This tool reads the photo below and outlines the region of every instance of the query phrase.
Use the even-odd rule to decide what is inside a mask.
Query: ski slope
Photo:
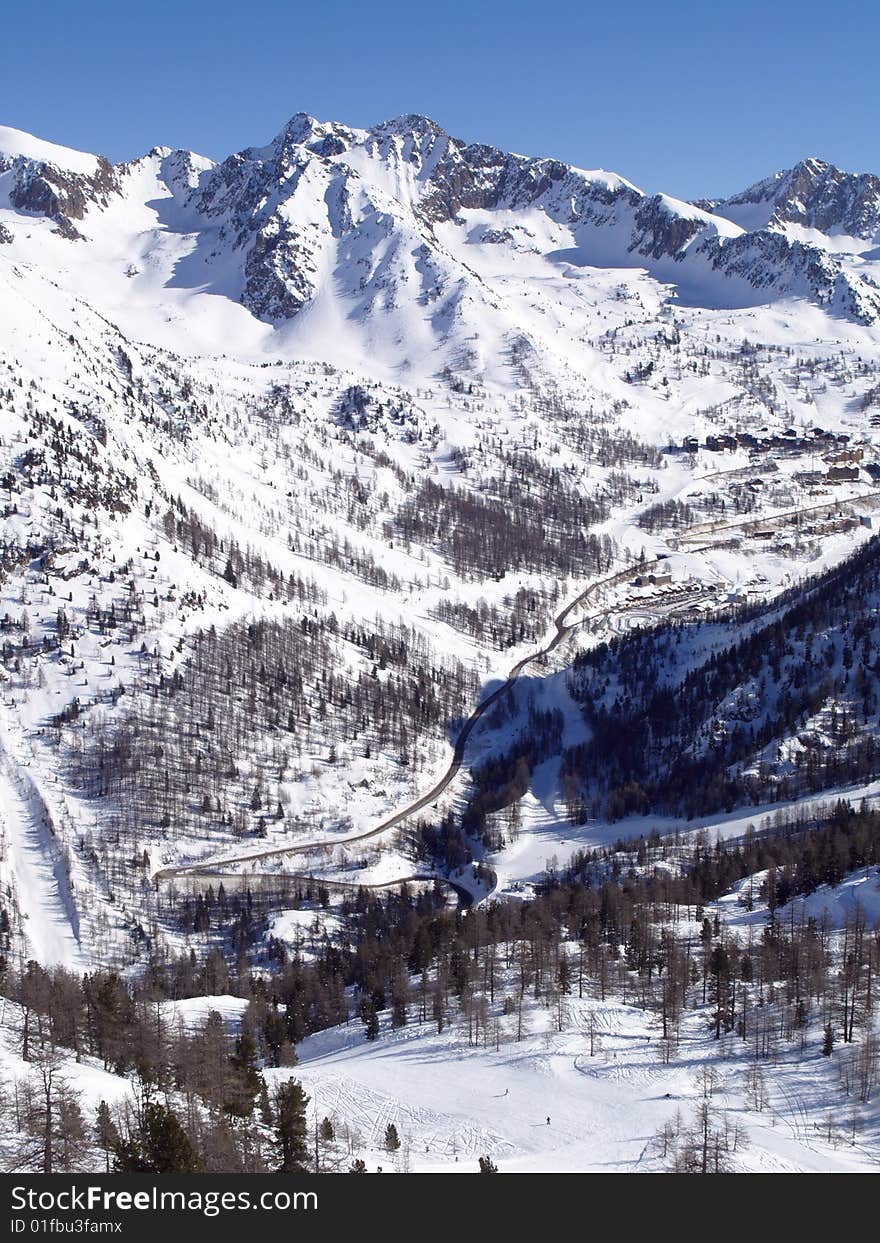
[[[61,848],[52,831],[46,811],[25,762],[10,755],[8,727],[0,726],[7,737],[0,737],[0,834],[3,856],[0,862],[7,884],[11,885],[24,925],[29,956],[47,967],[60,966],[73,970],[85,970],[89,964],[78,940],[78,917]]]

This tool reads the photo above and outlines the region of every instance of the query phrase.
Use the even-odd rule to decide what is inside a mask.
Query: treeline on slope
[[[252,548],[242,549],[234,539],[218,537],[214,529],[178,498],[164,514],[161,521],[162,530],[169,542],[177,545],[198,565],[210,573],[223,578],[234,587],[241,587],[252,595],[277,600],[324,603],[327,594],[312,580],[305,581],[291,572],[286,576],[275,567],[270,565]]]
[[[636,522],[642,528],[652,533],[658,530],[667,529],[675,529],[692,526],[700,520],[691,505],[672,499],[668,501],[653,504],[636,516]]]
[[[374,432],[391,429],[396,432],[404,443],[412,443],[423,438],[424,430],[420,425],[419,415],[402,395],[397,402],[387,397],[387,405],[360,385],[353,385],[344,390],[337,400],[333,413],[334,420],[346,430],[357,433]]]
[[[32,1075],[0,1085],[0,1165],[5,1170],[37,1170],[47,1173],[100,1168],[129,1173],[366,1172],[356,1153],[364,1138],[344,1120],[326,1118],[308,1134],[306,1120],[307,1097],[295,1079],[281,1077],[271,1092],[261,1070],[296,1066],[295,1040],[351,1018],[345,987],[364,975],[378,936],[384,955],[407,943],[413,926],[446,904],[440,890],[391,896],[386,904],[358,903],[352,917],[359,930],[357,951],[324,946],[316,964],[287,960],[282,944],[270,942],[271,972],[250,970],[239,939],[234,968],[216,948],[200,964],[193,951],[171,960],[154,960],[137,980],[103,969],[79,976],[62,968],[47,970],[33,961],[16,971],[5,956],[0,959],[0,993],[17,1007],[7,1012],[7,1032]],[[64,1055],[96,1059],[106,1071],[129,1078],[133,1095],[111,1110],[103,1100],[89,1119],[65,1072]],[[168,1001],[231,994],[247,999],[239,1030],[233,1034],[218,1012],[210,1009],[201,1023],[184,1021],[162,1007]],[[246,896],[239,907],[245,924],[251,905]],[[402,979],[404,959],[393,978]]]
[[[2,481],[2,486],[21,495],[26,489],[45,488],[53,501],[79,504],[93,511],[102,509],[112,513],[127,514],[137,502],[137,480],[120,469],[102,450],[106,442],[106,429],[99,418],[72,410],[69,417],[78,423],[74,427],[65,419],[32,408],[23,416],[30,426],[29,435],[37,443],[26,447]],[[13,407],[11,390],[7,395],[8,405]]]
[[[549,873],[532,899],[449,911],[438,889],[373,895],[362,889],[342,904],[343,936],[317,943],[309,962],[270,937],[260,970],[252,970],[240,948],[231,966],[216,947],[201,964],[192,953],[154,959],[140,981],[99,970],[82,977],[29,964],[19,972],[0,962],[1,991],[18,1005],[17,1032],[21,1056],[38,1064],[48,1051],[64,1049],[97,1058],[106,1069],[132,1076],[140,1103],[175,1104],[189,1148],[166,1118],[195,1169],[264,1169],[280,1104],[269,1099],[260,1081],[262,1068],[294,1065],[296,1044],[311,1032],[359,1018],[367,1041],[407,1025],[459,1026],[472,1045],[522,1040],[527,1030],[527,998],[548,1007],[559,1030],[566,1028],[566,997],[619,998],[651,1011],[657,1028],[656,1056],[666,1064],[676,1057],[684,1014],[700,1012],[711,1036],[733,1040],[757,1064],[776,1057],[786,1045],[814,1042],[825,1056],[837,1058],[843,1094],[867,1103],[880,1079],[880,1056],[873,1026],[873,997],[880,960],[880,937],[857,908],[839,933],[801,911],[779,919],[779,903],[853,867],[877,866],[880,814],[840,803],[826,821],[806,825],[793,818],[736,843],[685,845],[653,836],[576,856],[568,867]],[[765,869],[768,915],[744,941],[704,908],[739,880]],[[213,1015],[197,1030],[182,1028],[161,1010],[162,1001],[230,993],[248,1000],[239,1034],[232,1039]],[[123,1169],[143,1155],[144,1118],[129,1117],[107,1148]],[[595,1032],[581,1033],[592,1053]]]
[[[387,752],[403,770],[420,763],[421,750],[415,742],[429,735],[440,740],[451,723],[464,716],[479,689],[476,675],[461,663],[439,655],[415,629],[382,623],[340,625],[334,616],[239,621],[219,631],[214,627],[193,634],[184,662],[170,670],[159,656],[143,652],[139,682],[131,691],[123,718],[77,731],[67,752],[72,782],[88,798],[102,801],[102,839],[83,838],[80,849],[103,872],[115,857],[139,860],[138,842],[146,836],[191,834],[200,841],[212,834],[262,836],[270,819],[292,825],[286,810],[285,784],[302,778],[298,762],[342,763],[344,750],[356,748],[363,759]],[[115,879],[124,884],[125,868]]]
[[[451,601],[441,597],[434,611],[434,616],[458,630],[470,634],[481,642],[487,642],[500,650],[523,643],[534,643],[545,633],[550,621],[549,607],[559,598],[558,585],[554,583],[549,593],[522,586],[514,595],[506,595],[499,606],[491,603],[482,598],[470,605],[462,601]]]
[[[740,901],[751,911],[759,898],[765,900],[770,915],[796,898],[810,896],[821,886],[837,887],[849,873],[880,864],[880,812],[870,810],[865,804],[855,809],[849,802],[839,799],[819,814],[799,807],[775,812],[759,830],[750,824],[741,838],[709,842],[707,830],[700,831],[692,844],[663,837],[657,829],[637,838],[620,839],[609,848],[576,852],[567,866],[550,876],[546,884],[553,886],[557,879],[596,885],[606,877],[619,878],[629,869],[631,877],[649,870],[652,895],[665,904],[701,907],[718,899],[747,878],[766,873],[761,882],[742,891]],[[665,864],[671,858],[677,863],[674,869],[650,867],[659,860]]]
[[[86,632],[103,638],[110,634],[117,642],[132,643],[147,627],[146,606],[160,607],[158,587],[147,588],[147,577],[159,555],[138,549],[136,556],[120,563],[111,555],[111,568],[99,571],[88,557],[82,557],[75,569],[63,569],[59,559],[71,550],[61,537],[50,536],[38,541],[32,540],[24,551],[26,560],[40,577],[37,582],[47,597],[56,597],[59,604],[50,623],[44,617],[39,625],[32,628],[28,610],[23,608],[17,619],[5,613],[0,620],[0,634],[18,633],[20,641],[16,644],[5,638],[0,646],[0,659],[12,672],[21,673],[22,662],[31,654],[54,652],[69,658],[68,669],[73,670],[77,643]],[[73,577],[91,575],[93,590],[85,610],[85,626],[76,620],[76,610],[69,607],[74,598],[72,589],[64,590],[63,584]],[[83,707],[77,696],[65,711],[66,719],[75,720]],[[100,599],[95,579],[111,587],[115,593],[109,601]],[[113,699],[123,692],[120,687],[99,694],[95,701]],[[200,598],[193,592],[187,601],[197,605]],[[0,582],[3,578],[2,551],[0,547]]]
[[[29,1072],[0,1085],[0,1167],[5,1173],[38,1172],[43,1174],[90,1171],[163,1174],[340,1172],[348,1166],[354,1138],[347,1126],[339,1137],[328,1117],[310,1136],[306,1111],[309,1099],[295,1078],[278,1076],[270,1092],[257,1055],[251,1004],[238,1032],[232,1035],[219,1011],[209,1010],[201,1023],[188,1024],[162,1009],[163,994],[149,981],[133,990],[112,973],[99,972],[79,978],[60,969],[50,973],[31,961],[22,972],[3,977],[4,995],[17,1003],[8,1018],[8,1035],[19,1040],[18,1051]],[[128,1077],[130,1090],[110,1105],[102,1098],[88,1116],[82,1097],[68,1077],[67,1064],[74,1054],[78,1062],[87,1056],[99,1060],[105,1070]],[[284,1040],[281,1065],[295,1066],[295,1052]]]
[[[581,577],[605,571],[612,562],[615,548],[610,536],[590,534],[588,529],[608,516],[608,505],[602,498],[584,496],[560,471],[534,467],[532,455],[519,454],[517,470],[507,466],[498,482],[493,484],[491,496],[454,485],[443,487],[427,477],[416,491],[403,502],[386,536],[436,546],[458,574],[500,578],[508,571],[523,571]]]
[[[638,439],[627,429],[613,422],[606,412],[598,412],[591,406],[584,406],[561,393],[553,382],[545,380],[538,384],[532,381],[528,372],[523,369],[525,380],[531,391],[531,405],[533,410],[553,423],[554,429],[570,448],[578,452],[585,461],[594,462],[604,467],[620,466],[632,464],[656,468],[663,464],[662,454],[656,447]],[[619,400],[608,401],[612,415],[619,420],[624,414],[627,403]],[[521,362],[522,351],[514,347],[512,353],[515,362]]]
[[[874,779],[880,772],[880,740],[878,734],[880,619],[875,607],[880,589],[880,542],[875,538],[834,571],[759,612],[741,612],[708,628],[692,624],[637,631],[577,655],[569,682],[591,728],[591,740],[564,751],[561,778],[570,813],[576,820],[601,813],[610,819],[654,810],[694,816]],[[787,759],[778,748],[790,739],[796,740]],[[711,641],[712,651],[700,652],[700,644]]]

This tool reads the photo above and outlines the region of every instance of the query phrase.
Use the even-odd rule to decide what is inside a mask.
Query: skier
[[[549,1127],[550,1123],[550,1118],[551,1117],[547,1116],[546,1123]]]

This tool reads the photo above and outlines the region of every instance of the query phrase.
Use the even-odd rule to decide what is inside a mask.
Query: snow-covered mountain
[[[840,237],[858,238],[866,251],[878,231],[877,178],[847,174],[810,160],[727,201],[692,205],[663,194],[649,196],[617,174],[577,169],[555,160],[526,157],[455,139],[427,117],[405,116],[364,131],[296,114],[269,145],[245,149],[216,164],[188,152],[156,148],[141,159],[113,167],[105,159],[60,148],[9,129],[0,132],[0,195],[4,232],[13,254],[45,262],[50,258],[34,218],[44,220],[67,242],[86,242],[79,257],[56,250],[55,264],[97,267],[103,276],[102,301],[165,303],[170,289],[202,301],[207,294],[232,299],[275,330],[274,337],[303,341],[341,320],[357,323],[369,350],[383,337],[383,351],[398,366],[419,342],[431,349],[489,317],[499,333],[512,328],[518,314],[499,278],[504,270],[528,268],[544,282],[557,281],[585,268],[644,269],[682,302],[708,308],[760,305],[786,298],[805,298],[845,318],[867,324],[880,320],[880,294],[871,263],[854,268],[841,254]],[[283,332],[284,326],[308,310],[314,331]],[[92,272],[88,292],[98,298],[97,272]]]
[[[792,169],[780,171],[730,198],[704,202],[702,206],[733,221],[748,230],[771,229],[784,232],[789,225],[803,226],[829,238],[849,238],[875,245],[880,241],[880,179],[872,173],[855,174],[844,172],[819,159],[811,158],[800,162]]]
[[[285,1082],[295,1046],[323,1168],[389,1165],[388,1125],[401,1129],[395,1168],[456,1169],[497,1158],[502,1169],[698,1169],[712,1143],[717,1169],[865,1169],[877,1158],[876,974],[877,846],[880,559],[880,265],[877,181],[810,160],[723,202],[646,194],[621,176],[460,142],[420,115],[362,130],[297,114],[272,141],[216,161],[163,146],[122,165],[0,128],[0,959],[0,1079],[11,1081],[0,1158],[11,1169],[43,1168],[54,1135],[36,1076],[55,1059],[59,1126],[97,1109],[137,1146],[144,1137],[130,1097],[139,1074],[179,1113],[212,1172],[276,1168],[270,1114],[254,1097]],[[103,1169],[112,1154],[106,1131],[65,1125],[59,1168]]]
[[[0,756],[1,865],[17,943],[47,962],[131,961],[180,935],[163,895],[205,867],[275,885],[292,873],[384,885],[416,873],[442,873],[475,897],[543,870],[546,832],[575,849],[587,831],[567,818],[559,757],[576,752],[589,728],[564,673],[577,652],[630,628],[771,597],[808,573],[835,565],[871,536],[880,457],[880,296],[875,184],[811,161],[721,204],[646,194],[621,176],[462,142],[425,117],[405,116],[365,131],[297,114],[271,142],[215,161],[162,146],[119,166],[9,129],[0,130],[0,633],[4,734]],[[512,751],[524,826],[520,841],[458,837],[451,826],[473,799],[472,778]]]

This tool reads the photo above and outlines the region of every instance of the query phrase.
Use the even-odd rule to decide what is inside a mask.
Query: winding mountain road
[[[526,668],[547,656],[573,631],[591,618],[583,618],[572,623],[568,620],[593,594],[626,581],[636,572],[642,573],[661,563],[666,558],[656,558],[650,561],[636,563],[589,585],[564,607],[553,620],[553,635],[545,645],[522,658],[510,669],[504,682],[480,701],[464,724],[455,744],[451,761],[441,778],[427,791],[367,831],[346,837],[316,840],[208,861],[158,868],[152,878],[155,882],[185,875],[216,875],[218,868],[322,850],[362,842],[390,831],[435,802],[453,782],[461,769],[468,741],[479,723],[495,703],[507,693]]]
[[[588,585],[556,615],[552,622],[553,634],[546,644],[520,659],[510,670],[505,680],[479,703],[465,722],[455,744],[451,761],[441,778],[427,791],[367,831],[345,837],[317,840],[206,861],[159,868],[151,875],[154,883],[186,875],[217,876],[217,869],[234,865],[309,853],[362,842],[379,836],[395,828],[422,810],[434,804],[456,778],[462,766],[468,741],[479,723],[495,703],[507,693],[526,668],[541,660],[558,647],[568,635],[595,616],[585,617],[570,623],[571,615],[602,589],[619,585],[637,574],[643,574],[668,560],[666,555],[649,560],[632,563],[615,573]],[[880,491],[875,490],[858,496],[771,514],[763,518],[747,515],[726,523],[701,524],[679,536],[679,542],[738,531],[745,536],[751,527],[776,530],[789,521],[817,511],[850,510],[865,503],[873,509],[880,500]],[[701,546],[688,548],[690,554],[713,548],[711,542]]]

